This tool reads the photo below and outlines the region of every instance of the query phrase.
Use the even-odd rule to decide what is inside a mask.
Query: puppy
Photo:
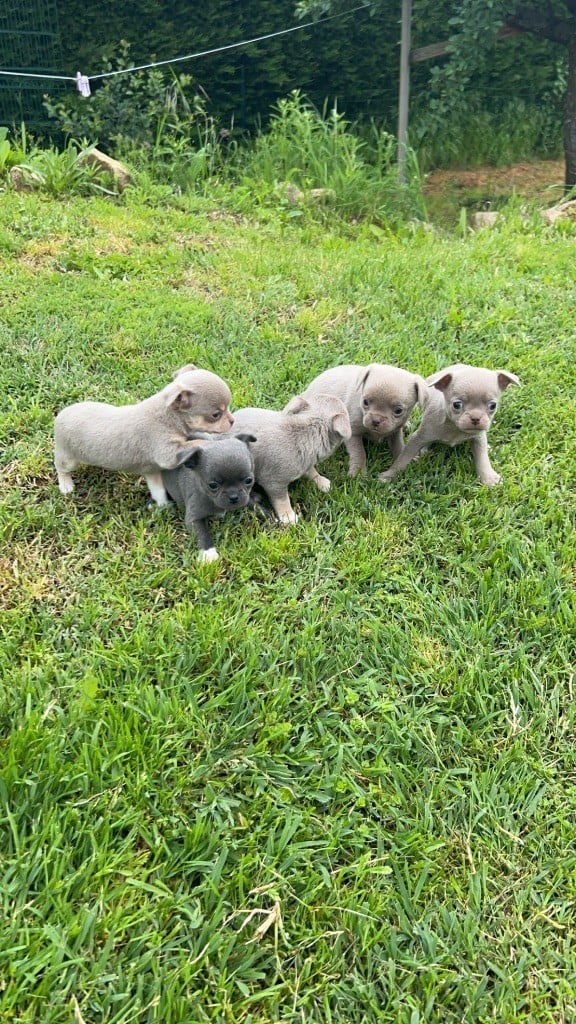
[[[208,523],[211,517],[221,515],[229,510],[245,507],[251,503],[251,493],[254,482],[254,462],[249,445],[257,440],[252,434],[241,434],[234,437],[221,435],[218,440],[200,441],[198,446],[177,469],[162,471],[162,480],[169,497],[185,508],[185,525],[189,531],[194,530],[198,544],[200,561],[209,562],[216,560],[218,555]]]
[[[256,483],[265,491],[280,522],[285,523],[297,523],[297,516],[292,507],[288,493],[288,484],[302,477],[309,477],[322,492],[330,490],[330,481],[318,474],[314,464],[329,457],[343,441],[351,437],[350,419],[345,405],[335,396],[319,394],[307,399],[297,395],[282,412],[256,408],[245,408],[235,412],[234,434],[249,431],[259,438],[251,447],[254,458]]]
[[[74,486],[71,474],[79,465],[93,465],[109,470],[120,470],[144,476],[153,500],[161,507],[169,502],[162,481],[161,470],[175,468],[193,449],[187,442],[187,434],[195,428],[221,433],[228,431],[234,420],[228,409],[232,394],[227,385],[218,375],[187,364],[174,374],[174,380],[160,392],[134,405],[118,406],[89,401],[77,403],[65,408],[55,418],[55,463],[60,491],[64,494],[72,493]]]
[[[428,377],[429,397],[425,407],[421,424],[409,438],[402,451],[389,469],[378,476],[381,481],[390,481],[432,443],[438,441],[453,446],[470,440],[477,473],[481,482],[490,487],[500,482],[501,478],[492,468],[488,453],[487,433],[497,408],[501,393],[511,384],[518,385],[520,380],[513,374],[502,370],[494,371],[462,364],[455,364]]]
[[[402,429],[416,404],[423,404],[427,396],[426,384],[422,378],[403,369],[383,364],[374,363],[367,366],[346,365],[335,367],[324,372],[314,379],[303,393],[305,399],[322,392],[336,396],[345,404],[349,414],[352,434],[345,444],[349,457],[349,475],[353,476],[366,471],[366,454],[362,437],[367,437],[378,442],[386,440],[395,459],[403,449]]]

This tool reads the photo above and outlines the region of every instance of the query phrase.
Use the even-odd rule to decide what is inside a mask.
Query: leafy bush
[[[561,114],[552,101],[546,109],[520,102],[511,103],[497,112],[475,110],[445,118],[443,122],[438,123],[425,115],[415,119],[412,139],[417,148],[421,166],[426,169],[437,167],[475,167],[483,165],[504,166],[535,157],[550,158],[560,157],[562,153],[562,137]]]
[[[54,197],[74,195],[89,195],[98,192],[114,193],[106,186],[111,184],[110,177],[97,166],[92,166],[84,161],[91,147],[71,142],[61,152],[53,147],[45,149],[34,149],[26,161],[17,165],[22,186],[28,190],[38,189]]]
[[[199,100],[188,96],[192,80],[189,76],[153,69],[116,74],[131,65],[129,44],[122,40],[118,55],[104,58],[103,67],[111,76],[95,87],[92,96],[84,98],[75,93],[66,99],[54,101],[46,95],[44,102],[45,110],[66,136],[86,137],[97,141],[102,146],[123,155],[139,148],[154,149],[166,133],[191,134],[195,124]]]
[[[12,167],[19,163],[25,154],[26,144],[25,134],[23,132],[21,143],[16,143],[8,137],[8,128],[4,127],[0,127],[0,175],[4,174]]]
[[[275,105],[268,132],[259,134],[249,149],[243,151],[239,164],[245,183],[250,180],[267,183],[271,187],[288,184],[309,193],[312,189],[324,189],[330,205],[330,210],[351,218],[363,218],[385,222],[424,215],[419,175],[412,160],[408,183],[403,184],[399,181],[396,163],[396,140],[389,134],[374,127],[369,140],[360,138],[335,107],[321,115],[297,90]]]

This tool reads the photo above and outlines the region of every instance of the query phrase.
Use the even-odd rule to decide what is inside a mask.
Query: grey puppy
[[[197,447],[177,469],[163,471],[162,476],[164,486],[169,496],[185,509],[185,525],[189,531],[195,531],[201,561],[208,562],[216,560],[218,556],[208,522],[211,517],[222,515],[227,511],[244,507],[251,504],[251,492],[255,481],[253,456],[248,446],[257,439],[251,434],[242,434],[234,437],[221,435],[219,439],[197,442]]]
[[[354,477],[357,473],[366,471],[366,454],[363,441],[364,436],[376,442],[386,440],[394,459],[399,455],[403,447],[403,428],[417,403],[423,405],[427,398],[427,388],[423,378],[400,368],[384,364],[373,363],[367,366],[355,365],[342,365],[325,371],[312,381],[303,393],[305,399],[322,392],[339,398],[346,406],[350,417],[351,435],[345,444],[349,457],[349,475]]]
[[[234,421],[228,409],[232,394],[227,384],[217,375],[188,364],[174,373],[174,380],[160,392],[134,405],[117,406],[89,401],[76,403],[63,409],[55,418],[55,463],[60,491],[67,495],[75,489],[71,473],[81,465],[91,465],[110,470],[120,470],[144,476],[153,500],[160,506],[167,505],[168,501],[160,470],[174,468],[192,451],[186,435],[195,428],[220,433],[228,431]]]
[[[495,371],[463,364],[454,364],[426,378],[430,393],[425,408],[421,424],[409,438],[403,450],[389,469],[378,476],[381,481],[390,481],[434,442],[439,441],[454,446],[469,440],[471,447],[478,477],[484,485],[493,486],[501,481],[501,476],[492,469],[488,453],[487,433],[497,408],[501,394],[510,384],[519,385],[519,379],[512,373],[501,370]]]
[[[318,474],[315,464],[330,456],[342,441],[346,441],[351,435],[349,415],[344,404],[335,396],[320,394],[307,399],[297,395],[282,412],[256,408],[245,408],[235,412],[234,434],[249,431],[259,438],[252,446],[256,481],[265,491],[280,522],[297,523],[297,516],[292,507],[288,492],[289,484],[302,477],[309,477],[322,492],[330,490],[330,480]]]

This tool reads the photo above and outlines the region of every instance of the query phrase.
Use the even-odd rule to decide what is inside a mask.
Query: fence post
[[[401,32],[400,70],[398,125],[398,170],[400,182],[405,182],[406,176],[409,95],[410,81],[411,16],[412,12],[412,0],[402,0]]]

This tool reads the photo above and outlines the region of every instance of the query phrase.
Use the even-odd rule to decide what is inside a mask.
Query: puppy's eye
[[[215,492],[219,489],[220,485],[218,482],[213,480],[208,483],[208,486],[211,491]]]
[[[488,410],[492,413],[496,410],[497,406],[497,402],[493,400],[488,403]]]
[[[252,486],[254,482],[254,478],[252,476],[248,476],[250,477],[245,478],[244,482],[245,486]]]
[[[460,400],[455,400],[452,402],[452,406],[454,410],[455,411],[461,411],[463,407],[463,402]]]
[[[370,404],[368,399],[364,398],[362,401],[362,404],[363,408],[367,409],[369,407],[369,403]]]
[[[393,408],[393,414],[398,417],[402,415],[405,409],[401,406],[397,406]]]
[[[215,422],[219,420],[222,416],[222,411],[218,410],[213,413],[212,414],[212,420]]]

